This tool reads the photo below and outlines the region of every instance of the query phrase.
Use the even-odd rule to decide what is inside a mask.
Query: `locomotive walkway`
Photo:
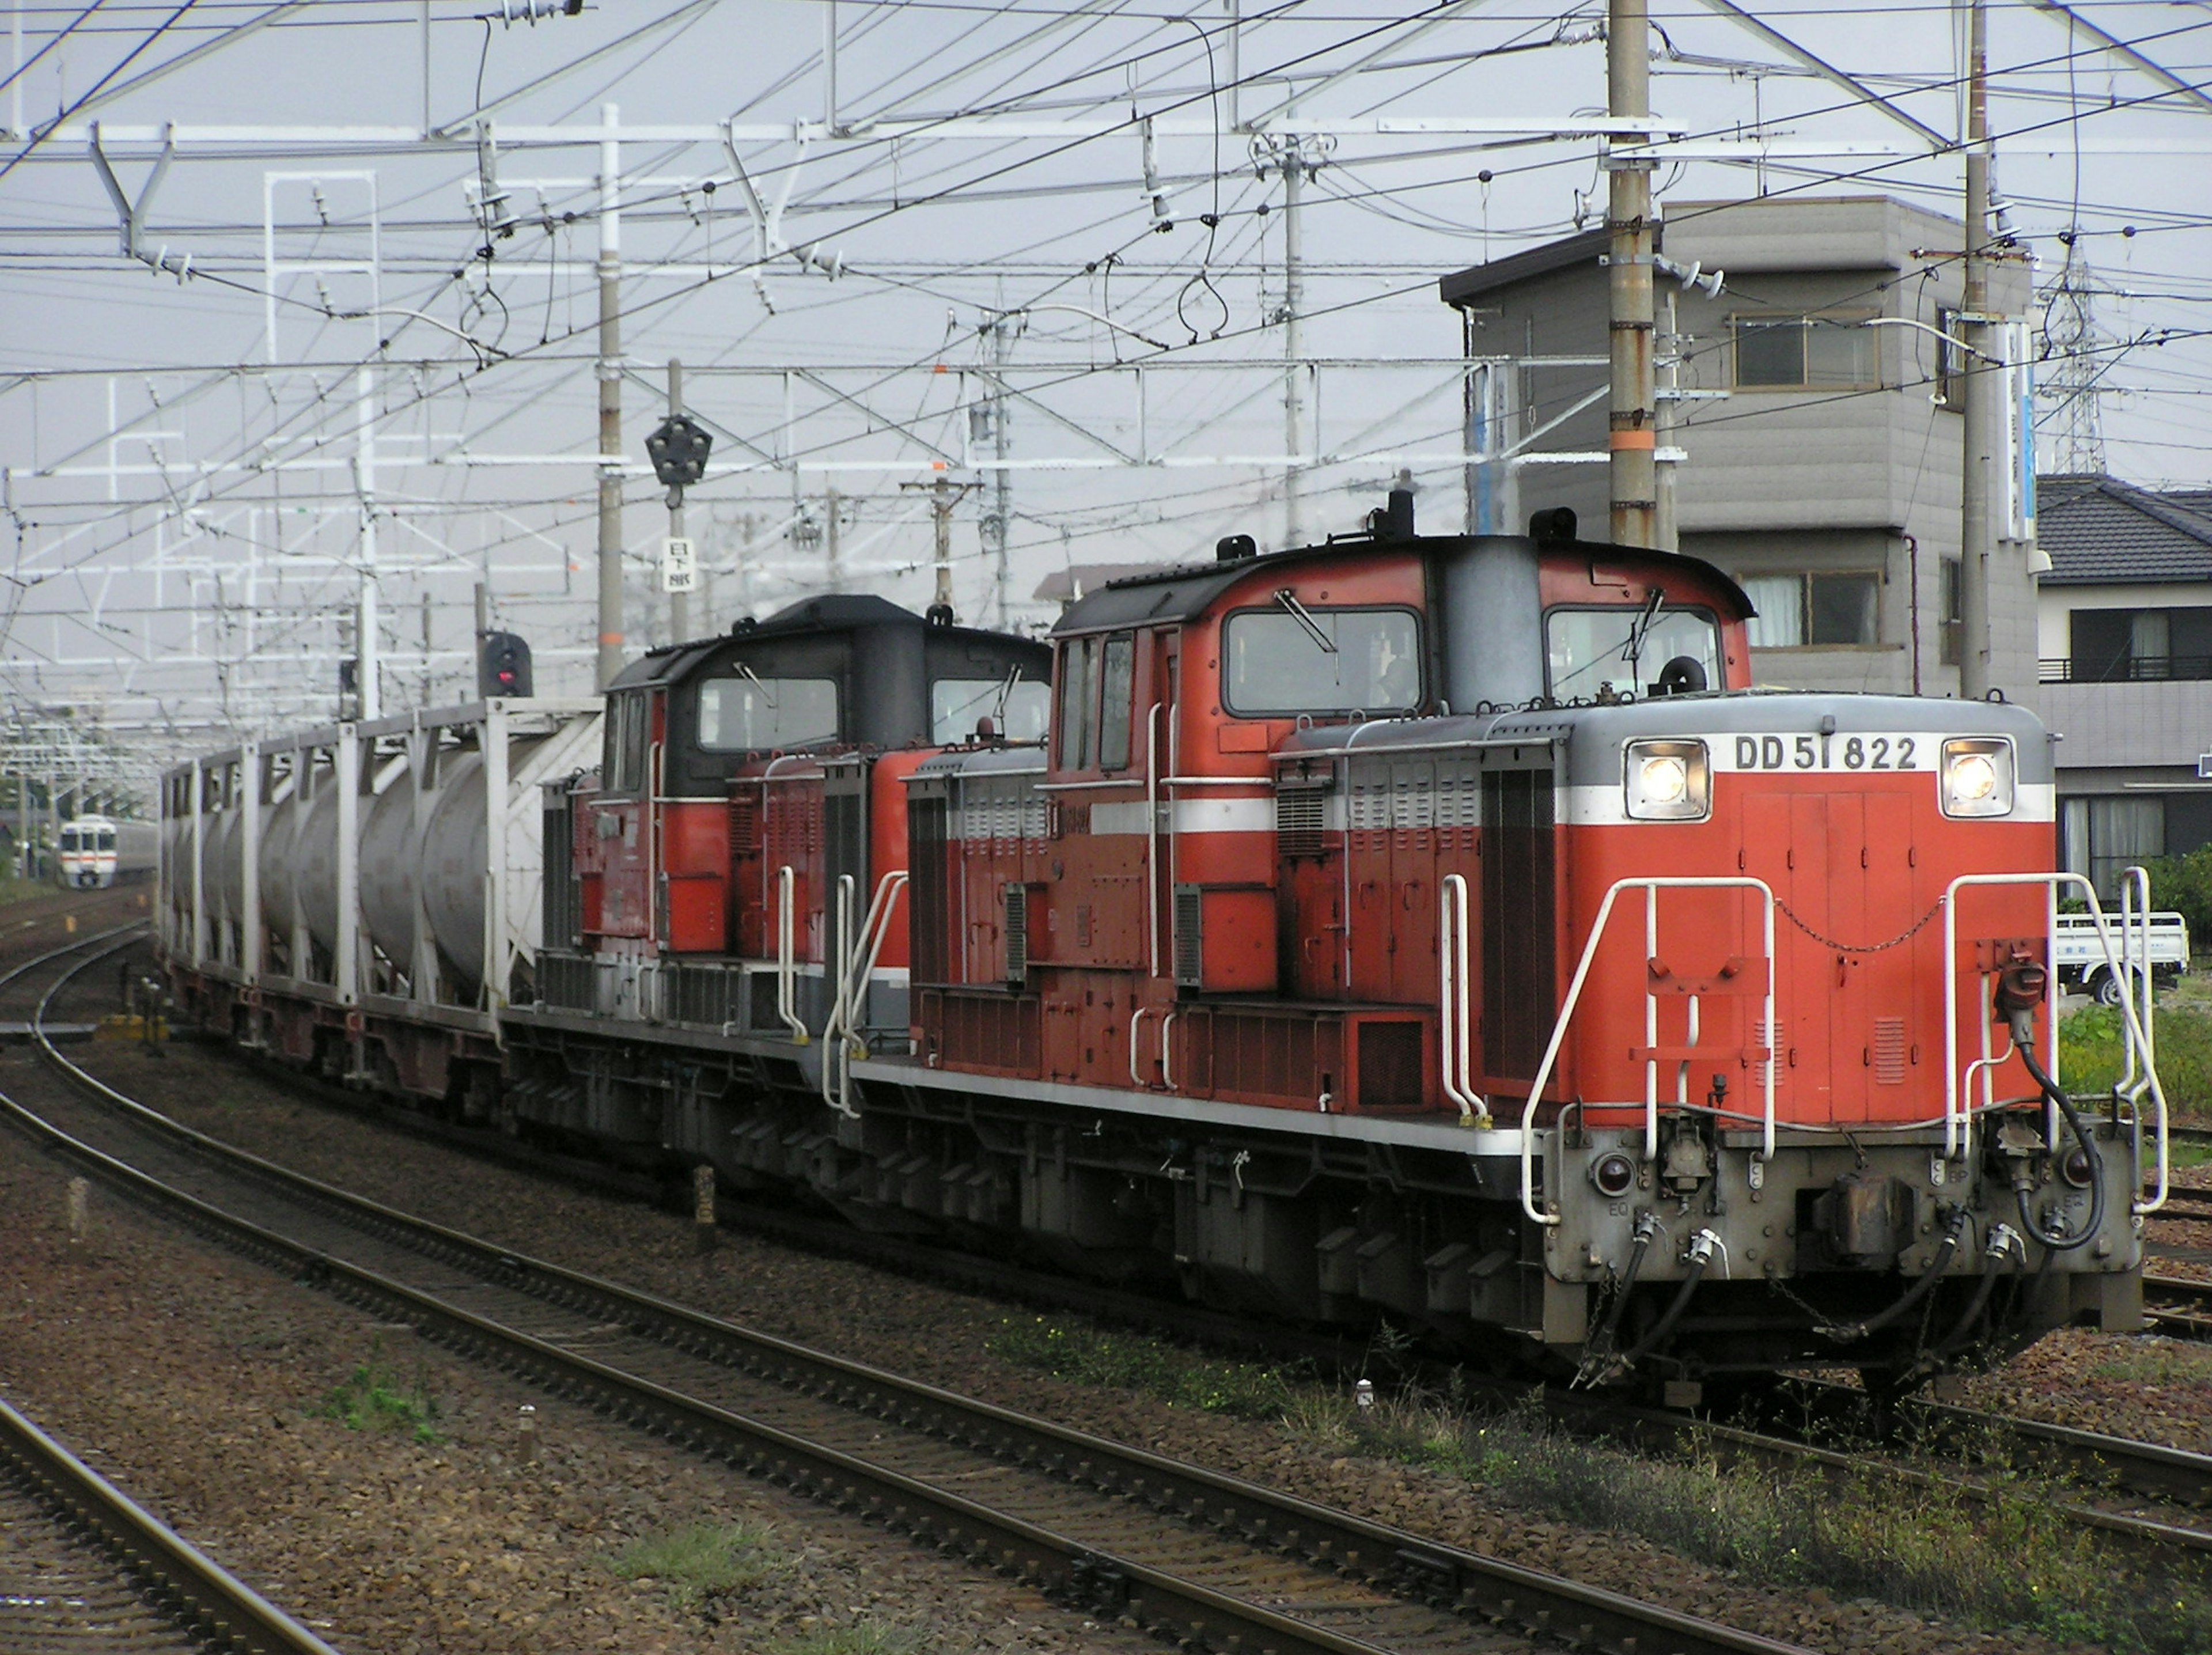
[[[240,1153],[180,1127],[106,1086],[48,1047],[45,1054],[89,1099],[0,1100],[20,1127],[104,1179],[226,1243],[562,1393],[916,1537],[1037,1583],[1064,1602],[1200,1646],[1290,1655],[1522,1648],[1530,1635],[1636,1655],[1780,1655],[1794,1647],[1533,1570],[1517,1567],[1237,1480],[799,1347],[419,1221]]]

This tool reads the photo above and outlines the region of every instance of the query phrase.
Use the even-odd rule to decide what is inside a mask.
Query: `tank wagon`
[[[349,898],[306,873],[310,849],[235,863],[252,764],[223,755],[172,778],[167,921],[173,969],[206,1013],[298,1059],[629,1160],[710,1163],[730,1186],[805,1191],[868,1229],[1042,1256],[1095,1278],[1168,1283],[1200,1299],[1324,1326],[1395,1319],[1504,1367],[1683,1384],[1805,1365],[1849,1365],[1894,1384],[2066,1322],[2140,1325],[2140,1218],[2165,1198],[2164,1105],[2129,1002],[2130,1077],[2109,1099],[2075,1101],[2060,1087],[2049,988],[2057,893],[2050,738],[2027,711],[1999,703],[1752,690],[1741,590],[1697,559],[1582,541],[1562,514],[1523,537],[1422,537],[1402,494],[1359,535],[1267,557],[1231,536],[1211,562],[1116,582],[1070,607],[1046,648],[858,598],[826,598],[635,663],[593,712],[514,703],[501,716],[544,720],[545,761],[509,764],[499,795],[519,824],[526,778],[544,861],[483,868],[517,940],[490,974],[462,971],[404,854],[361,885],[360,964],[348,992],[331,951]],[[354,822],[395,780],[412,727],[294,743],[291,775],[358,775]],[[294,928],[289,955],[266,918],[254,970],[232,866],[259,865]],[[2120,974],[2148,928],[2098,917],[2100,941]],[[435,783],[419,788],[409,821],[436,820]]]

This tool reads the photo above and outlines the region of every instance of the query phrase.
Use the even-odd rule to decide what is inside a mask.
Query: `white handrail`
[[[1467,881],[1462,874],[1446,874],[1440,888],[1438,935],[1440,1007],[1440,1067],[1446,1096],[1458,1106],[1462,1123],[1489,1123],[1490,1112],[1486,1100],[1474,1091],[1471,1070],[1468,964],[1468,905]]]
[[[852,1056],[865,1056],[865,1044],[856,1052],[853,1048],[860,1042],[859,1020],[865,1013],[866,995],[888,934],[897,897],[909,881],[907,872],[896,871],[884,874],[878,883],[856,940],[850,928],[850,900],[857,887],[852,875],[840,875],[838,988],[823,1033],[822,1094],[825,1102],[848,1117],[856,1116],[849,1104],[849,1065]]]
[[[1168,1010],[1164,1017],[1161,1036],[1161,1064],[1164,1086],[1171,1092],[1176,1089],[1172,1074],[1170,1037],[1173,1025],[1180,1013],[1179,1008]]]
[[[1132,1085],[1141,1088],[1146,1086],[1138,1069],[1138,1050],[1140,1028],[1145,1018],[1158,1008],[1141,1006],[1135,1008],[1131,1017],[1128,1032],[1128,1065]]]
[[[1546,1226],[1562,1223],[1561,1216],[1540,1212],[1534,1205],[1534,1117],[1617,897],[1626,889],[1642,889],[1652,893],[1647,901],[1647,942],[1652,938],[1657,889],[1755,889],[1762,896],[1764,916],[1763,942],[1767,969],[1764,1028],[1768,1053],[1765,1069],[1762,1159],[1771,1159],[1776,1145],[1775,1070],[1779,1031],[1775,1013],[1774,977],[1774,895],[1769,885],[1753,875],[1626,878],[1608,887],[1590,930],[1524,1108],[1521,1136],[1521,1201],[1525,1215]],[[1647,1058],[1647,1153],[1656,1153],[1656,1058]],[[1656,1029],[1656,996],[1652,995],[1646,965],[1647,1031]]]
[[[1162,872],[1158,854],[1159,717],[1164,703],[1152,703],[1147,716],[1146,767],[1145,780],[1146,817],[1146,888],[1148,922],[1149,976],[1156,980],[1159,976],[1159,917],[1158,887]],[[1134,1068],[1134,1022],[1133,1019],[1133,1080]]]
[[[777,946],[777,1011],[796,1044],[804,1045],[810,1042],[809,1031],[795,1009],[795,927],[793,910],[795,877],[793,868],[787,863],[778,869]]]
[[[2040,885],[2048,888],[2053,907],[2061,885],[2080,888],[2098,934],[2106,970],[2116,973],[2128,968],[2124,946],[2116,954],[2112,933],[2093,884],[2079,873],[2060,872],[2045,873],[1964,874],[1951,880],[1944,897],[1946,1064],[1945,1075],[1946,1157],[1957,1154],[1963,1129],[1971,1123],[1972,1106],[1961,1104],[1957,1042],[1957,895],[1964,887]],[[2143,1080],[2156,1106],[2157,1194],[2148,1203],[2136,1198],[2130,1209],[2138,1215],[2156,1212],[2166,1203],[2169,1192],[2168,1106],[2153,1063],[2146,1057]],[[2119,995],[2130,1043],[2146,1054],[2151,1050],[2131,987]],[[2055,1086],[2059,1084],[2057,1019],[2053,1007],[2048,1017],[2048,1073]],[[2050,1141],[2056,1142],[2056,1127],[2051,1128]],[[2148,907],[2148,878],[2143,887]],[[2054,1106],[2046,1104],[2047,1118]]]

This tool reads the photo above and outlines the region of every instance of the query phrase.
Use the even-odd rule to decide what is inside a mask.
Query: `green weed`
[[[1172,1404],[1255,1421],[1278,1419],[1293,1397],[1295,1374],[1281,1367],[1206,1358],[1140,1336],[1109,1334],[1090,1327],[1036,1317],[1006,1317],[985,1347],[999,1359],[1078,1383],[1141,1390]]]
[[[411,1385],[404,1382],[374,1354],[369,1360],[358,1365],[346,1380],[331,1390],[315,1413],[343,1424],[348,1429],[405,1433],[419,1444],[434,1444],[443,1439],[437,1424],[441,1409],[428,1388],[427,1368],[419,1366]]]
[[[2171,998],[2156,1009],[2154,1032],[2158,1075],[2175,1120],[2212,1124],[2212,1010],[2197,1002],[2181,1003]],[[2106,1095],[2124,1071],[2123,1017],[2118,1007],[2088,1007],[2067,1017],[2060,1023],[2060,1074],[2068,1091],[2077,1095]]]
[[[855,1625],[813,1632],[795,1639],[780,1640],[771,1646],[770,1655],[921,1655],[931,1647],[931,1640],[914,1629],[888,1627],[871,1621]]]
[[[623,1579],[656,1579],[668,1584],[672,1599],[681,1608],[703,1608],[757,1585],[784,1566],[781,1555],[768,1544],[769,1530],[750,1524],[704,1523],[633,1541],[608,1560],[611,1571]]]
[[[2066,1492],[1991,1457],[1980,1468],[1997,1488],[1992,1501],[1975,1501],[1956,1489],[1916,1488],[1871,1469],[1836,1477],[1726,1463],[1713,1439],[1694,1438],[1675,1458],[1647,1457],[1570,1435],[1552,1427],[1535,1405],[1486,1416],[1419,1398],[1386,1398],[1361,1411],[1340,1395],[1308,1392],[1285,1413],[1286,1427],[1316,1446],[1418,1464],[1481,1485],[1504,1499],[1570,1521],[1627,1531],[1770,1585],[1823,1588],[1841,1597],[1866,1597],[1996,1628],[2017,1627],[2134,1655],[2180,1655],[2212,1647],[2212,1609],[2196,1591],[2136,1577],[2094,1536],[2052,1508]]]

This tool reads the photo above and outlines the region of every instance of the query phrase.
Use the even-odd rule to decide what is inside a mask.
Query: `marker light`
[[[1624,781],[1626,814],[1632,818],[1644,820],[1702,820],[1711,813],[1710,769],[1705,747],[1701,741],[1685,739],[1654,739],[1629,742],[1625,749]]]
[[[2014,758],[2010,741],[2001,737],[1948,739],[1942,744],[1940,788],[1942,812],[1952,818],[1992,818],[2011,814],[2015,794]]]

